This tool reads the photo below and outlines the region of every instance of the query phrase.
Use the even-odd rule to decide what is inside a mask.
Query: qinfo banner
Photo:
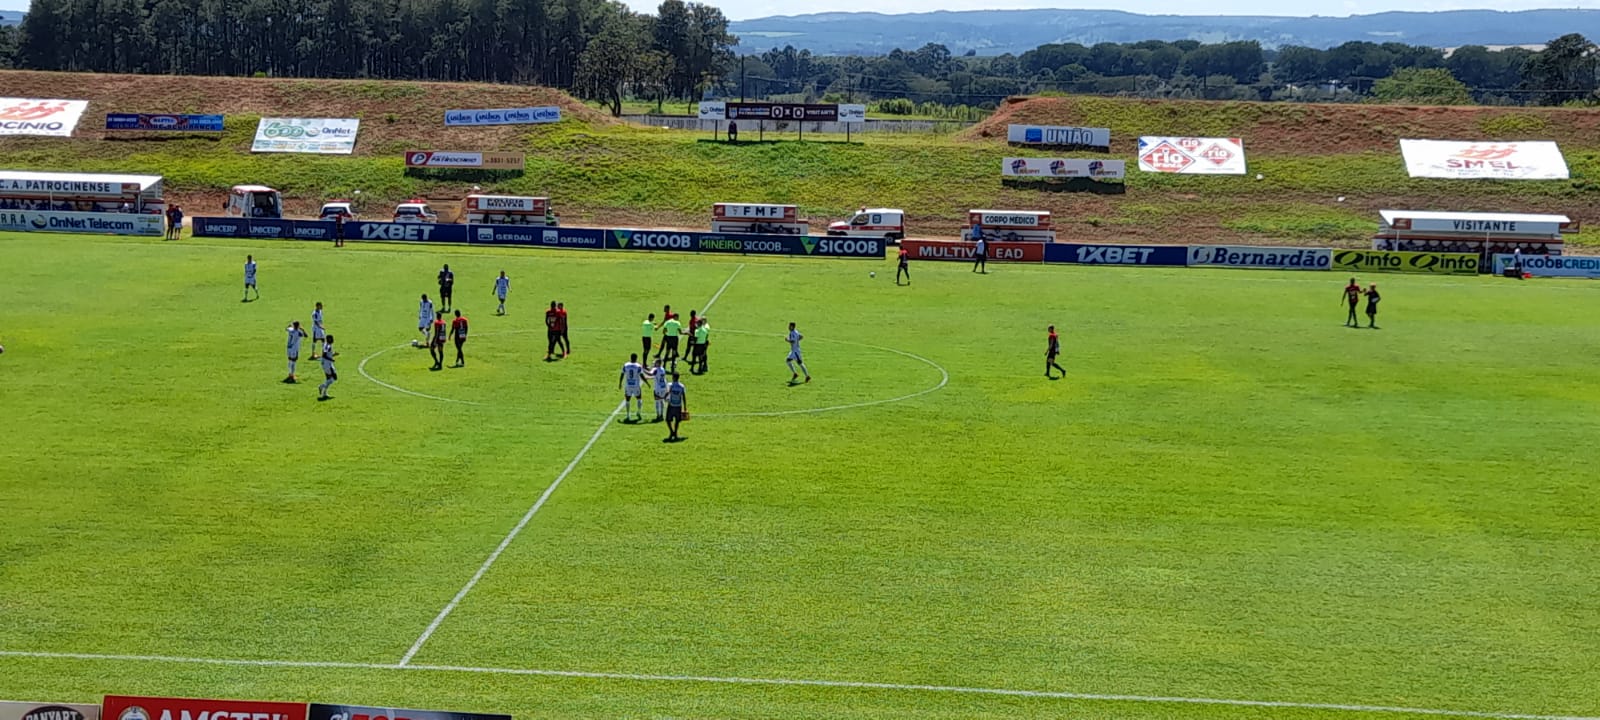
[[[1162,137],[1147,136],[1139,138],[1138,161],[1140,171],[1179,174],[1212,174],[1243,175],[1246,171],[1245,154],[1241,138]]]
[[[1124,265],[1184,267],[1189,263],[1188,246],[1150,245],[1119,245],[1052,243],[1044,245],[1044,262],[1049,263],[1098,265]]]
[[[789,235],[706,233],[629,229],[607,230],[606,249],[725,253],[852,258],[884,258],[886,241],[880,238],[845,238]]]
[[[96,213],[0,210],[0,230],[11,231],[30,231],[66,233],[161,236],[164,232],[166,220],[160,215],[121,213]]]
[[[195,132],[219,133],[224,131],[224,115],[118,113],[107,113],[104,129],[111,131]]]
[[[0,720],[99,720],[101,716],[101,708],[96,705],[0,701]]]
[[[103,720],[307,720],[307,705],[303,703],[178,698],[107,695],[103,703]]]
[[[463,152],[414,150],[406,153],[406,167],[411,168],[464,168],[506,170],[522,170],[525,166],[525,155],[521,153],[501,152]]]
[[[1069,178],[1087,178],[1097,180],[1123,180],[1126,173],[1126,163],[1122,160],[1076,159],[1064,158],[1032,158],[1008,157],[1001,161],[1002,176],[1038,179]]]
[[[901,244],[910,259],[919,260],[974,262],[976,255],[976,243],[963,241],[902,240]],[[1046,243],[1032,242],[986,242],[988,261],[1007,262],[1039,263],[1044,261]]]
[[[1569,169],[1556,143],[1551,141],[1513,142],[1473,142],[1403,139],[1400,143],[1409,177],[1460,179],[1547,180],[1569,179]]]
[[[1600,257],[1588,256],[1565,256],[1523,255],[1520,262],[1522,271],[1537,277],[1566,277],[1600,279]],[[1498,275],[1517,265],[1517,257],[1513,254],[1494,254],[1493,259],[1493,272]]]
[[[309,707],[308,720],[512,720],[512,716],[505,714],[485,714],[466,712],[405,709],[396,708],[311,703]]]
[[[1110,150],[1110,128],[1101,128],[1025,125],[1012,124],[1007,126],[1007,140],[1011,143],[1060,147],[1085,147]]]
[[[1480,271],[1480,259],[1477,253],[1452,253],[1342,249],[1333,251],[1331,269],[1342,271],[1397,272],[1444,275],[1477,275]]]
[[[5,97],[0,99],[0,135],[31,135],[61,137],[70,137],[88,106],[88,100],[34,99]]]
[[[252,152],[328,154],[353,154],[360,123],[358,119],[294,118],[261,118],[251,147]]]
[[[1329,271],[1332,261],[1332,250],[1327,248],[1308,249],[1248,246],[1220,246],[1200,245],[1189,247],[1188,265],[1192,267],[1222,267],[1233,268]]]

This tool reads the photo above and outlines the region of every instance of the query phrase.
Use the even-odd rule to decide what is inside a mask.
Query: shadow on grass
[[[1029,190],[1056,193],[1085,193],[1103,195],[1122,195],[1127,193],[1126,184],[1103,182],[1087,178],[1068,178],[1057,180],[1018,180],[1006,178],[1002,180],[1002,186],[1012,189]]]

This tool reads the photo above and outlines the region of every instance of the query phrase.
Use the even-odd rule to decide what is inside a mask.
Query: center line
[[[397,663],[398,667],[406,667],[446,619],[484,576],[498,558],[515,539],[595,444],[625,406],[625,401],[616,406],[565,468],[543,492],[536,501],[481,565],[471,578],[438,614]],[[702,314],[706,313],[746,265],[741,262],[701,310]]]

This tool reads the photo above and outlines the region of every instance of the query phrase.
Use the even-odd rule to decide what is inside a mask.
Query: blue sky
[[[1114,3],[1086,4],[1063,3],[1059,0],[885,0],[808,0],[798,3],[791,0],[714,0],[708,4],[716,5],[731,19],[747,19],[771,15],[842,11],[869,11],[891,13],[1009,8],[1059,8],[1116,9],[1149,14],[1163,14],[1341,16],[1398,10],[1415,11],[1466,9],[1520,10],[1546,7],[1600,9],[1600,0],[1570,0],[1564,3],[1545,0],[1341,0],[1304,0],[1287,9],[1281,0],[1215,0],[1205,5],[1202,14],[1192,2],[1176,2],[1172,0],[1118,0]],[[636,10],[651,11],[659,4],[659,0],[625,0]],[[0,10],[26,10],[27,0],[0,0]]]

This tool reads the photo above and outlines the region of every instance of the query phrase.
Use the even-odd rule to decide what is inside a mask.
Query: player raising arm
[[[1371,284],[1368,290],[1363,293],[1367,299],[1367,304],[1365,311],[1369,319],[1369,328],[1377,329],[1375,322],[1378,311],[1378,304],[1381,298],[1375,284]],[[1352,312],[1353,314],[1354,305],[1352,305]]]
[[[792,374],[790,383],[795,385],[801,375],[795,372],[797,363],[800,372],[804,373],[805,377],[804,382],[809,383],[812,379],[804,363],[800,343],[804,336],[796,328],[796,323],[791,321],[787,338],[790,348],[786,361]]]
[[[624,390],[624,423],[631,418],[628,411],[630,402],[637,406],[637,420],[642,422],[642,387],[645,370],[638,360],[638,354],[632,354],[629,361],[622,366],[619,382],[619,387]]]
[[[292,321],[291,325],[286,329],[287,335],[288,376],[282,382],[291,384],[297,382],[296,371],[296,365],[301,348],[302,341],[306,338],[307,334],[298,321]]]

